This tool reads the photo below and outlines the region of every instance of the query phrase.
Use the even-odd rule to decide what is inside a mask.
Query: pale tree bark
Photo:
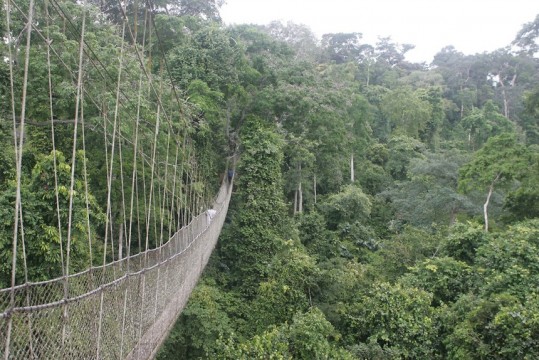
[[[299,195],[298,200],[298,213],[300,213],[300,215],[303,211],[303,207],[302,202],[303,204],[302,184],[300,180],[298,190]]]
[[[488,218],[488,207],[494,188],[495,183],[497,182],[501,174],[499,173],[498,173],[495,178],[490,185],[486,200],[486,201],[483,206],[484,217],[484,221],[485,225],[484,226],[485,232],[488,232],[489,227]]]
[[[302,177],[301,173],[302,171],[301,162],[298,166],[299,180],[297,191],[298,196],[297,197],[297,211],[298,213],[302,213],[303,209],[302,202],[303,202],[302,183],[301,179]]]
[[[302,213],[303,209],[303,204],[302,206],[303,201],[302,184],[301,177],[301,173],[302,167],[301,169],[301,164],[298,164],[298,179],[299,177],[297,188],[295,189],[294,200],[294,216],[298,213]]]
[[[354,155],[352,152],[350,160],[350,166],[351,182],[353,183],[355,180],[354,160]]]
[[[502,93],[504,108],[504,115],[508,120],[509,118],[509,101],[506,94],[506,87],[504,82],[501,78],[499,82],[502,88]],[[513,77],[509,83],[510,86],[513,87],[515,86],[517,75],[515,74],[514,73]]]
[[[502,87],[502,92],[504,107],[504,115],[506,118],[510,118],[508,116],[508,102],[506,94],[505,87]]]
[[[298,190],[297,188],[294,192],[294,210],[293,212],[295,216],[297,214],[298,204]]]

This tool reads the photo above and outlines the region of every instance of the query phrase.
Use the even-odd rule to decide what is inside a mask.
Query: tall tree
[[[281,168],[283,159],[283,140],[272,127],[265,124],[259,119],[255,117],[249,117],[242,129],[242,136],[241,141],[243,152],[237,171],[238,175],[236,186],[238,190],[236,195],[231,213],[234,217],[234,221],[224,238],[221,251],[223,258],[230,268],[233,281],[237,285],[241,284],[241,291],[247,296],[253,296],[260,282],[264,280],[268,274],[270,262],[281,246],[281,240],[287,232],[286,206],[283,200]]]
[[[483,148],[476,152],[472,160],[460,169],[459,180],[459,188],[464,191],[468,191],[475,189],[487,192],[485,202],[483,206],[484,224],[484,230],[488,233],[489,227],[488,208],[491,197],[496,188],[510,185],[513,180],[520,177],[529,164],[529,158],[527,150],[522,144],[518,143],[516,137],[512,134],[503,134],[498,136],[490,138]]]

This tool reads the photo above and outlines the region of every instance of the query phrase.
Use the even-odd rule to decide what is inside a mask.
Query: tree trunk
[[[509,101],[506,94],[506,88],[503,82],[501,82],[502,86],[502,91],[504,107],[504,115],[508,120],[509,118]],[[517,76],[516,72],[509,83],[510,87],[514,87],[516,82]]]
[[[299,181],[298,185],[297,194],[298,194],[297,205],[298,213],[301,213],[302,211],[303,194],[302,193],[302,170],[301,163],[299,163],[298,166]]]
[[[294,214],[295,216],[298,210],[298,190],[297,188],[294,192]]]
[[[302,184],[300,180],[298,190],[299,197],[298,198],[298,212],[301,214],[303,211],[303,204],[302,206],[303,199],[302,188]]]
[[[351,182],[353,183],[355,180],[354,161],[354,155],[352,152],[350,160],[350,166]]]
[[[490,198],[492,194],[493,188],[492,184],[489,189],[489,190],[486,201],[483,206],[484,218],[484,228],[485,232],[488,232],[488,206]]]
[[[504,115],[508,120],[509,118],[509,101],[507,97],[506,91],[506,87],[504,82],[501,78],[499,82],[500,84],[502,89],[502,93],[504,108]],[[512,87],[514,87],[516,80],[517,76],[515,73],[509,84]]]
[[[502,92],[504,108],[504,116],[508,119],[509,119],[508,112],[508,102],[506,94],[505,88],[506,87],[502,86]]]
[[[493,181],[489,187],[489,190],[487,196],[486,201],[483,206],[484,218],[485,225],[484,226],[485,232],[488,232],[489,227],[488,220],[488,207],[492,193],[493,193],[495,183],[496,183],[500,176],[500,173],[498,173]]]

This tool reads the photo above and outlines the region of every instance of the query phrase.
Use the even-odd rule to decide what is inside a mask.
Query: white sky
[[[226,24],[267,24],[273,20],[290,21],[309,26],[318,37],[326,33],[349,32],[361,32],[366,43],[374,44],[378,36],[390,36],[394,42],[415,44],[416,48],[408,53],[407,60],[430,63],[434,55],[444,46],[453,45],[457,50],[467,54],[472,54],[490,51],[509,45],[524,23],[532,22],[539,13],[539,0],[226,0],[226,4],[221,9],[221,16]]]

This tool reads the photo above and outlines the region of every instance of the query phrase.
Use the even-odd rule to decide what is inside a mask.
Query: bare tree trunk
[[[355,176],[354,161],[354,155],[355,154],[351,153],[350,164],[350,168],[351,180],[352,184],[355,180]]]
[[[508,102],[505,89],[502,82],[502,92],[504,108],[504,116],[508,119],[509,119],[508,112]]]
[[[509,118],[509,99],[508,101],[506,94],[505,87],[504,85],[502,91],[504,102],[504,115],[508,120]],[[517,77],[517,76],[516,72],[513,76],[513,77],[509,83],[509,84],[512,89],[515,85]]]
[[[506,91],[506,87],[504,82],[501,78],[499,82],[502,88],[502,93],[504,108],[504,115],[508,120],[509,118],[509,101],[507,97]],[[518,75],[514,74],[512,79],[508,82],[511,87],[514,87],[516,80],[517,76]]]
[[[499,172],[496,177],[493,181],[489,187],[489,190],[487,196],[486,201],[483,206],[484,217],[485,227],[484,225],[485,232],[488,232],[489,227],[488,220],[488,207],[494,188],[495,183],[496,183],[500,176]]]
[[[298,198],[298,189],[296,189],[294,193],[295,197],[294,195],[294,209],[293,213],[295,216],[297,212]]]
[[[483,206],[484,218],[484,228],[485,232],[488,232],[488,206],[490,198],[492,194],[493,187],[491,186],[489,189],[489,190],[486,201]]]
[[[298,198],[298,212],[301,214],[303,211],[303,207],[302,202],[303,204],[302,184],[300,180],[298,190],[299,197]]]
[[[302,213],[303,206],[302,205],[303,200],[302,187],[302,169],[301,164],[302,163],[298,164],[299,181],[297,193],[298,193],[298,208],[297,208],[299,213]]]

